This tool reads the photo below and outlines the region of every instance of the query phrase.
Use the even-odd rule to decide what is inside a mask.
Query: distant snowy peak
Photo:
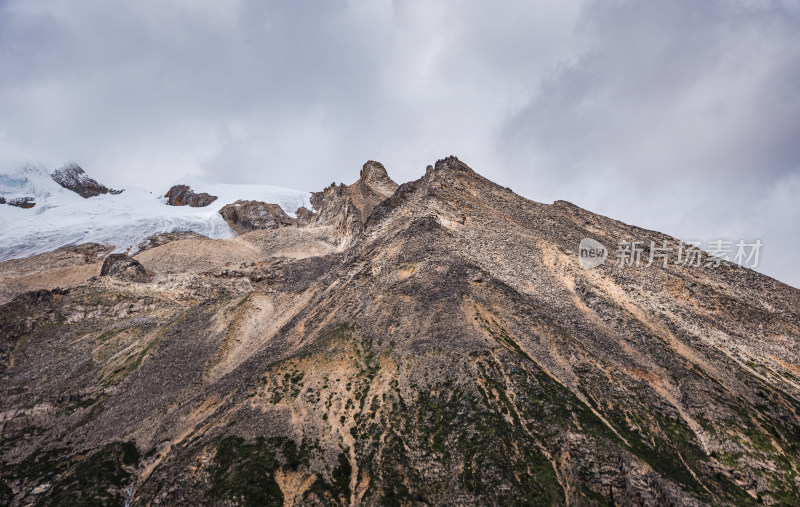
[[[74,163],[71,163],[55,171],[51,175],[52,179],[64,188],[72,191],[85,198],[92,197],[103,194],[120,194],[124,190],[115,190],[105,186],[88,176],[80,166]]]
[[[85,198],[106,194],[118,194],[123,191],[111,189],[101,184],[87,175],[79,165],[71,163],[51,173],[42,165],[27,164],[17,171],[10,174],[0,174],[0,204],[10,204],[21,207],[32,207],[36,204],[45,201],[70,199],[78,196]],[[24,206],[19,205],[24,202]]]
[[[20,205],[17,203],[25,203],[27,207],[32,207],[38,201],[51,195],[65,192],[50,176],[49,172],[43,167],[39,165],[26,164],[19,170],[10,174],[0,174],[0,197],[4,204]]]

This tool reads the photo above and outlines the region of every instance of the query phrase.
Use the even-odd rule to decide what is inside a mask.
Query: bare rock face
[[[305,226],[312,222],[316,218],[316,214],[312,211],[304,207],[300,207],[295,211],[297,226]]]
[[[281,227],[292,226],[296,224],[295,220],[288,216],[279,205],[275,204],[266,203],[259,201],[239,200],[234,203],[224,206],[219,212],[228,224],[237,232],[241,234],[260,229],[276,229]]]
[[[363,228],[362,214],[351,198],[349,187],[343,184],[337,185],[333,183],[321,192],[312,193],[311,203],[318,211],[313,225],[332,226],[341,244],[351,241]]]
[[[380,162],[368,161],[363,166],[358,180],[350,185],[339,184],[333,183],[321,192],[312,193],[311,201],[312,205],[317,211],[316,217],[310,222],[316,225],[322,225],[333,226],[341,243],[348,243],[363,230],[363,224],[376,207],[394,194],[399,186],[389,177],[385,168]]]
[[[480,176],[454,156],[435,162],[421,178],[403,184],[372,207],[391,187],[377,165],[369,164],[354,185],[332,185],[314,196],[315,215],[298,211],[307,228],[282,227],[279,210],[263,203],[230,205],[231,214],[253,208],[279,228],[229,241],[197,240],[158,246],[139,258],[160,275],[147,285],[81,279],[64,290],[29,291],[0,306],[0,433],[0,505],[68,504],[74,497],[91,504],[172,505],[265,505],[497,505],[510,503],[557,505],[794,505],[800,497],[800,291],[756,272],[731,265],[714,269],[677,264],[624,267],[612,246],[633,239],[646,244],[678,240],[598,215],[563,201],[547,204],[530,201]],[[610,247],[608,261],[589,270],[581,266],[579,248],[586,237]],[[140,272],[127,256],[111,256],[104,271]],[[60,270],[53,257],[41,257],[42,270]],[[21,270],[21,263],[0,263],[0,271]]]
[[[204,207],[209,205],[215,201],[218,197],[205,193],[196,193],[187,185],[173,185],[165,195],[168,199],[168,204],[172,206],[177,206]]]
[[[318,212],[327,207],[341,208],[340,200],[349,200],[358,211],[359,217],[363,221],[376,206],[395,192],[398,186],[389,176],[384,166],[379,162],[367,161],[363,166],[358,180],[351,185],[337,184],[333,183],[321,192],[312,193],[311,203]]]
[[[123,254],[111,254],[105,259],[101,269],[101,276],[108,276],[122,280],[134,282],[144,282],[148,281],[150,277],[144,267],[138,261],[127,255]]]
[[[55,413],[54,407],[48,403],[44,403],[35,406],[29,409],[14,409],[3,412],[0,412],[0,436],[11,438],[17,436],[32,427],[38,427],[45,426],[52,418]]]
[[[367,187],[377,194],[385,198],[392,194],[399,185],[390,178],[386,169],[380,162],[372,161],[367,161],[363,166],[361,171],[359,181],[356,183]]]
[[[79,165],[73,163],[65,166],[55,171],[51,174],[51,178],[65,188],[77,193],[83,197],[88,198],[103,194],[119,194],[124,190],[115,190],[107,187],[90,178]]]
[[[363,166],[361,171],[359,180],[347,188],[348,196],[359,211],[360,217],[363,221],[377,205],[394,193],[398,186],[389,176],[383,165],[378,162],[372,161],[368,161]]]

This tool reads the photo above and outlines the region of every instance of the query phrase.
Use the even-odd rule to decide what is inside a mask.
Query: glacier
[[[0,195],[8,199],[19,197],[35,197],[36,205],[32,208],[24,209],[8,205],[0,205],[0,262],[46,252],[62,247],[92,242],[115,247],[114,252],[136,253],[138,246],[148,238],[158,233],[191,231],[214,239],[228,239],[237,236],[217,212],[225,205],[240,199],[261,201],[278,204],[291,217],[301,205],[311,209],[309,192],[267,185],[224,184],[197,177],[187,177],[175,182],[188,185],[196,192],[207,192],[218,197],[210,206],[199,208],[168,205],[163,192],[154,194],[142,188],[127,188],[118,195],[107,194],[84,198],[53,181],[47,169],[42,166],[27,165],[16,173],[0,175]]]

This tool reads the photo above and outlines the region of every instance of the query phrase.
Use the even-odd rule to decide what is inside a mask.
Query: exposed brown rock
[[[348,193],[350,198],[358,209],[363,219],[381,202],[393,194],[398,186],[388,175],[387,171],[381,163],[373,161],[369,161],[364,164],[360,173],[360,179],[348,187]]]
[[[29,292],[0,307],[0,413],[25,415],[0,448],[0,504],[56,503],[58,493],[78,480],[79,463],[93,463],[106,446],[136,443],[125,464],[116,454],[107,469],[121,471],[114,485],[82,484],[80,498],[88,502],[131,486],[131,504],[384,504],[729,505],[761,503],[790,504],[798,497],[800,382],[800,291],[763,275],[730,266],[714,270],[676,265],[630,268],[615,266],[615,243],[633,238],[646,244],[675,238],[618,222],[562,201],[549,205],[530,201],[480,176],[453,156],[432,165],[420,179],[403,184],[364,215],[345,186],[331,186],[318,196],[319,211],[311,226],[259,230],[230,240],[182,239],[151,248],[138,256],[154,273],[149,284],[121,284],[102,278],[70,286],[68,291]],[[590,270],[580,268],[577,245],[588,236],[610,248],[608,262]],[[54,409],[32,426],[25,412],[45,404]]]
[[[72,191],[86,198],[92,197],[103,194],[120,194],[124,190],[115,190],[107,187],[90,178],[78,164],[71,163],[55,171],[51,174],[51,178],[64,188]]]
[[[342,246],[348,243],[361,232],[365,220],[379,204],[394,193],[398,186],[389,176],[383,165],[374,161],[368,161],[363,166],[358,180],[350,186],[342,184],[337,185],[333,183],[321,192],[312,193],[311,202],[316,211],[316,218],[309,222],[315,225],[324,225],[333,227]]]
[[[13,438],[34,427],[39,427],[46,426],[55,414],[55,409],[50,403],[44,403],[35,406],[29,409],[14,409],[3,412],[0,412],[0,436],[7,438]]]
[[[100,276],[108,276],[122,280],[134,282],[145,282],[149,280],[148,274],[144,267],[135,259],[125,254],[110,254],[105,259],[101,268]]]
[[[351,199],[348,187],[343,184],[337,185],[333,183],[321,192],[313,193],[311,201],[317,211],[315,220],[311,223],[316,226],[329,226],[333,228],[341,244],[348,244],[362,229],[362,221],[361,214]]]
[[[310,223],[316,218],[316,214],[312,211],[304,207],[300,207],[295,211],[297,226],[304,226]]]
[[[193,207],[204,207],[209,205],[215,201],[217,197],[204,192],[202,193],[195,193],[188,185],[173,185],[165,195],[168,199],[168,204],[174,206],[183,206],[187,205]]]
[[[263,229],[276,229],[280,227],[293,226],[297,223],[283,211],[279,205],[261,202],[262,201],[240,200],[225,206],[219,211],[223,218],[237,233],[242,234],[256,230]]]

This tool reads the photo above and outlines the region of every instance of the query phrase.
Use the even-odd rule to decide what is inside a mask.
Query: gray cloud
[[[504,167],[528,168],[517,172],[523,192],[542,199],[557,195],[604,214],[686,238],[711,239],[761,238],[764,242],[764,271],[800,286],[800,274],[794,264],[800,206],[785,197],[787,188],[795,188],[800,168],[800,67],[800,18],[797,5],[774,2],[601,2],[588,7],[578,23],[590,47],[574,62],[547,79],[541,92],[505,123],[499,142],[506,157]]]
[[[793,192],[800,189],[800,7],[797,3],[773,1],[514,1],[496,5],[470,1],[431,2],[413,1],[260,2],[253,0],[214,2],[140,0],[136,2],[9,0],[0,2],[0,170],[11,170],[26,161],[40,161],[51,168],[74,159],[98,179],[112,186],[141,185],[157,191],[186,174],[199,174],[224,181],[265,183],[315,190],[335,180],[354,181],[364,159],[381,159],[398,181],[419,177],[427,164],[452,152],[487,176],[528,197],[545,202],[563,198],[600,213],[682,237],[760,238],[766,243],[763,271],[800,287],[800,274],[793,264],[800,211]]]

